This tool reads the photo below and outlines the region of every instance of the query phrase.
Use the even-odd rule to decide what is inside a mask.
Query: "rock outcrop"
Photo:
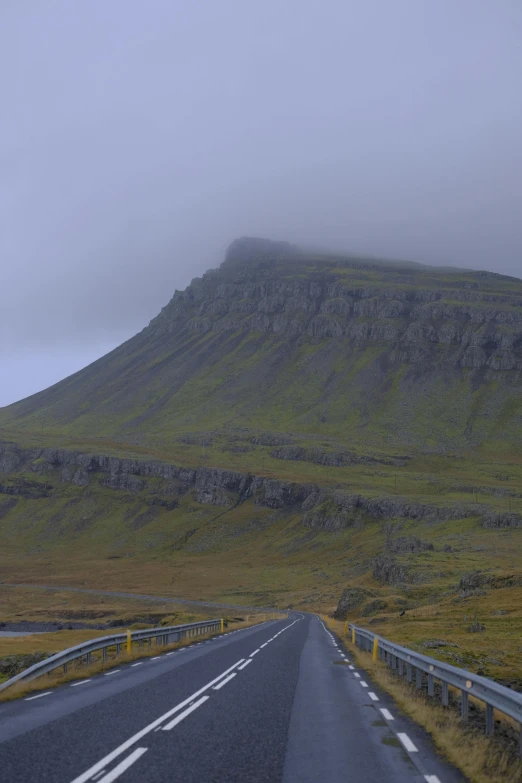
[[[374,559],[373,568],[373,576],[375,580],[382,584],[391,585],[396,585],[409,581],[406,569],[393,557],[385,554],[381,554]]]
[[[336,531],[371,520],[408,519],[436,522],[478,515],[476,505],[468,507],[460,504],[440,506],[412,502],[396,497],[370,498],[340,490],[334,490],[307,483],[298,483],[209,467],[185,468],[157,460],[130,459],[58,449],[23,449],[14,444],[0,444],[0,472],[7,480],[0,482],[0,494],[31,498],[50,497],[56,481],[87,488],[91,481],[97,481],[104,487],[133,494],[146,493],[148,503],[174,508],[176,499],[191,492],[198,503],[230,507],[249,499],[256,505],[277,509],[287,508],[302,513],[304,526],[317,531]],[[418,551],[432,547],[419,539],[403,537],[390,544],[400,551]]]
[[[342,620],[346,619],[347,615],[360,607],[368,597],[374,596],[374,593],[364,588],[352,587],[344,590],[339,601],[336,609],[334,613],[334,618]]]

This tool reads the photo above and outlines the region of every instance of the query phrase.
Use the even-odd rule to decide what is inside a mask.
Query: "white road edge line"
[[[360,681],[360,685],[364,688],[368,688],[368,684],[364,681]]]
[[[205,695],[189,707],[169,723],[163,727],[163,731],[169,731],[177,725],[186,717],[198,708],[211,697]]]
[[[110,772],[102,778],[98,779],[98,783],[111,783],[124,772],[148,750],[147,748],[138,748],[119,764]]]
[[[136,662],[138,663],[131,664],[131,667],[135,667],[141,665],[143,665],[144,662],[142,661],[140,662]]]
[[[219,690],[236,676],[236,672],[233,672],[227,677],[215,686],[212,688],[215,690]]]
[[[130,747],[137,742],[144,736],[153,730],[171,716],[192,702],[205,691],[210,688],[239,665],[246,659],[241,659],[216,678],[208,683],[196,692],[135,734],[83,773],[71,781],[71,783],[85,783],[93,778],[96,773],[103,769],[115,758],[123,753]]]
[[[417,748],[408,736],[407,734],[403,733],[398,733],[397,735],[399,739],[402,743],[407,751],[412,752],[418,752]]]
[[[84,680],[77,682],[71,684],[70,687],[76,687],[87,683],[93,681],[90,679],[84,679]]]
[[[117,669],[119,670],[114,670],[104,673],[104,676],[111,676],[113,674],[120,672],[121,670]]]
[[[425,775],[424,777],[427,783],[440,783],[440,782],[439,778],[435,775]]]
[[[356,672],[354,672],[354,677],[360,679],[360,674]]]
[[[26,701],[30,701],[33,700],[38,699],[51,694],[52,692],[53,691],[49,691],[47,692],[41,693],[31,697],[27,697],[23,699]]]
[[[374,693],[373,692],[369,692],[368,694],[370,698],[374,701],[379,701],[379,697]]]
[[[387,708],[380,708],[380,711],[385,718],[385,719],[390,721],[394,720],[394,718]]]

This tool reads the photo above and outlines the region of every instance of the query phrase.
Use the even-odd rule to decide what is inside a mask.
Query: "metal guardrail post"
[[[463,721],[467,722],[468,718],[469,704],[469,695],[467,691],[461,689],[461,717]]]
[[[428,695],[430,696],[434,696],[434,678],[432,674],[428,674]]]
[[[492,705],[486,704],[486,723],[485,732],[487,736],[491,736],[494,731],[494,711]]]
[[[442,702],[443,706],[449,706],[449,690],[448,683],[443,681],[442,684]]]
[[[422,686],[422,670],[417,667],[416,667],[415,671],[416,677],[416,688],[421,690]]]

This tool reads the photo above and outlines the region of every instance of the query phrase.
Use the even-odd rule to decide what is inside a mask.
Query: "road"
[[[162,603],[175,603],[198,607],[223,608],[243,610],[248,609],[254,611],[273,611],[270,607],[265,608],[257,606],[254,607],[234,604],[211,602],[173,597],[169,597],[128,592],[118,592],[94,589],[65,586],[51,586],[27,583],[8,583],[0,582],[0,587],[28,588],[38,590],[61,592],[70,592],[99,595],[110,597],[129,598],[151,602]]]
[[[103,674],[0,705],[0,779],[9,783],[144,783],[279,783],[419,783],[463,783],[463,778],[435,753],[429,737],[398,710],[391,698],[374,686],[363,671],[358,669],[318,618],[294,613],[289,618],[244,629],[189,647],[118,667]]]

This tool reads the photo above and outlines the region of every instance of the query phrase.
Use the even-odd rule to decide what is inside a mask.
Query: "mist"
[[[0,134],[1,406],[40,390],[97,358],[145,326],[172,295],[208,268],[218,266],[229,242],[239,235],[253,235],[377,256],[483,269],[522,277],[522,104],[520,100],[522,5],[518,0],[438,0],[429,4],[408,0],[266,0],[262,3],[228,0],[188,3],[183,0],[4,0],[0,8],[0,89],[3,101]]]

